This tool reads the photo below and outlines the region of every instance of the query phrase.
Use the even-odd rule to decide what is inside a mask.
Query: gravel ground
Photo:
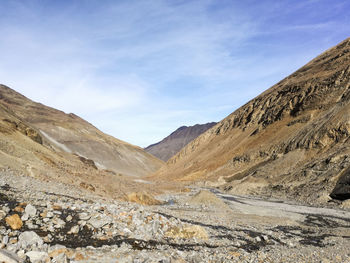
[[[350,212],[342,210],[311,207],[255,198],[225,195],[216,191],[206,199],[195,202],[193,196],[202,189],[194,188],[185,193],[158,196],[165,204],[156,206],[144,206],[137,204],[105,199],[67,185],[42,182],[30,177],[16,176],[9,171],[0,171],[0,261],[11,262],[350,262]],[[216,205],[223,201],[225,205]]]

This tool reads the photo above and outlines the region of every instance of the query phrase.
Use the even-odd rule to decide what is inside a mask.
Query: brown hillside
[[[105,134],[86,121],[73,114],[66,114],[63,112],[32,101],[4,85],[0,85],[0,105],[7,110],[12,112],[12,115],[33,128],[39,134],[45,145],[57,152],[63,152],[75,154],[82,157],[80,159],[91,159],[100,170],[110,170],[116,173],[133,176],[142,176],[155,171],[162,165],[162,161],[147,153],[141,148],[132,145]]]
[[[225,189],[235,193],[242,193],[274,195],[299,197],[311,201],[317,199],[321,200],[332,191],[336,182],[344,169],[350,165],[350,104],[350,38],[325,52],[294,73],[272,87],[234,112],[215,126],[187,145],[152,177],[158,180],[171,180],[189,182],[203,182],[207,184],[220,185]]]
[[[201,134],[216,124],[214,121],[210,123],[202,124],[198,124],[191,126],[183,126],[179,128],[161,141],[155,144],[153,144],[145,148],[145,152],[146,151],[151,154],[164,161],[168,160],[177,153],[185,146],[190,142],[196,138]]]

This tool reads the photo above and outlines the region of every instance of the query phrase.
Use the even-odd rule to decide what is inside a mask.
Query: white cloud
[[[313,8],[327,0],[298,5],[291,1],[287,2],[265,1],[216,1],[212,0],[180,1],[149,1],[80,1],[68,3],[57,1],[47,6],[32,2],[10,2],[11,8],[0,2],[3,12],[0,22],[0,34],[4,36],[0,42],[0,81],[12,87],[32,99],[68,112],[74,112],[116,137],[145,146],[168,135],[172,130],[182,125],[221,119],[239,106],[293,71],[326,47],[336,43],[335,39],[340,36],[339,21],[328,19],[318,21],[308,19],[308,14],[300,13],[306,8]],[[302,43],[292,40],[302,37]],[[342,33],[349,27],[342,25]],[[294,18],[294,12],[298,14],[298,19]]]

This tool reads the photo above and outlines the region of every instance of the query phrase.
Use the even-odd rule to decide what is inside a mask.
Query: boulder
[[[202,226],[194,225],[188,225],[181,228],[177,227],[173,227],[168,230],[165,234],[166,237],[175,238],[189,239],[194,238],[205,240],[209,239],[208,238],[208,235],[204,228],[200,227]]]
[[[10,229],[16,230],[20,229],[23,225],[23,223],[19,216],[17,215],[19,214],[14,214],[14,215],[6,217],[5,220],[7,224],[12,228]]]
[[[342,208],[346,209],[350,209],[350,199],[348,200],[343,201],[341,205],[339,206]]]
[[[187,202],[187,203],[195,205],[205,205],[215,209],[224,209],[229,210],[229,208],[227,204],[213,193],[209,191],[205,190],[201,190],[193,196],[188,199]]]
[[[96,229],[100,228],[106,225],[111,223],[112,221],[112,219],[103,215],[98,215],[92,218],[88,221],[89,224]]]
[[[26,253],[26,256],[28,256],[30,260],[30,262],[35,263],[44,262],[44,261],[49,259],[48,253],[44,252],[35,251],[31,251]]]
[[[31,231],[27,231],[22,233],[21,233],[19,237],[19,242],[22,248],[25,248],[29,246],[36,245],[41,246],[43,243],[43,241],[35,232]]]
[[[26,214],[30,217],[34,217],[36,214],[37,210],[33,205],[29,204],[28,204],[25,209],[25,214]]]
[[[64,246],[58,244],[48,248],[48,255],[53,258],[57,257],[63,254],[63,255],[68,252],[68,249]]]
[[[134,202],[143,205],[158,205],[162,204],[162,202],[154,198],[151,194],[138,192],[132,192],[134,193],[130,193],[127,197],[127,201],[132,202]]]
[[[350,199],[350,167],[347,168],[347,169],[343,171],[339,178],[339,179],[336,184],[336,185],[330,195],[331,198],[339,200],[345,200]]]
[[[1,210],[0,211],[0,221],[1,219],[2,221],[3,217],[4,219],[7,214],[5,211]]]

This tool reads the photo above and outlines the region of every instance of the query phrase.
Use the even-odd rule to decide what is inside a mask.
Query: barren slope
[[[236,193],[242,193],[286,196],[305,199],[311,202],[315,200],[324,201],[335,185],[343,170],[350,165],[350,104],[350,38],[330,49],[288,77],[278,83],[234,112],[215,126],[190,143],[175,156],[168,161],[167,165],[160,169],[153,177],[159,180],[171,180],[221,185],[224,189]]]
[[[183,126],[179,128],[161,141],[155,144],[153,144],[145,148],[145,150],[158,158],[164,161],[168,160],[177,153],[185,146],[191,141],[207,130],[212,127],[217,123],[212,122],[211,123],[201,124],[197,124],[193,126]]]
[[[0,105],[11,111],[20,120],[32,126],[40,135],[44,140],[44,144],[57,152],[63,152],[72,153],[93,160],[98,168],[108,170],[125,175],[138,176],[142,176],[155,171],[162,165],[162,161],[147,153],[141,148],[129,144],[114,138],[103,133],[86,121],[73,114],[66,114],[63,112],[32,101],[11,89],[0,84]]]

